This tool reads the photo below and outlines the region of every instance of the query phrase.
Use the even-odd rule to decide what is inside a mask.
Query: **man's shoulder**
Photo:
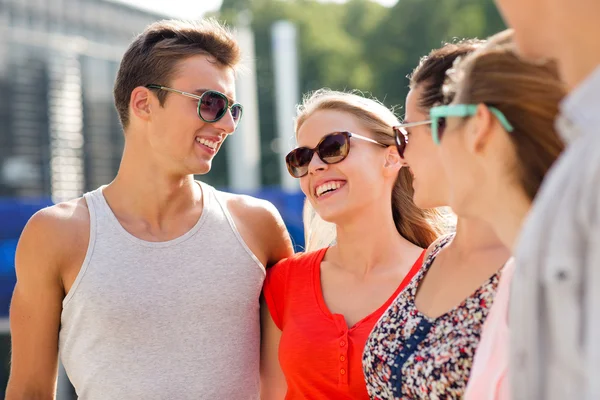
[[[555,163],[545,178],[540,192],[546,197],[548,201],[556,201],[555,196],[559,195],[568,197],[570,209],[565,211],[574,212],[578,209],[585,209],[589,206],[595,207],[599,204],[600,170],[600,157],[596,151],[600,146],[600,131],[594,133],[590,132],[581,136],[567,147]]]
[[[86,247],[89,237],[89,215],[86,202],[83,198],[77,199],[57,204],[40,210],[32,216],[26,225],[19,240],[16,255],[16,267],[19,274],[29,274],[47,273],[53,271],[60,274],[59,269],[79,258]]]
[[[280,219],[280,214],[276,207],[269,201],[248,195],[237,194],[219,191],[219,193],[225,201],[230,212],[235,215],[244,219],[250,218],[259,220],[274,221]]]
[[[33,215],[27,223],[22,236],[29,240],[38,239],[41,246],[44,243],[55,245],[63,245],[68,246],[81,237],[89,235],[89,228],[90,222],[88,206],[84,198],[78,198],[68,201],[58,203],[40,210]]]
[[[72,226],[73,227],[86,222],[89,224],[89,210],[86,200],[82,197],[63,202],[41,209],[33,215],[30,221],[41,226],[56,227],[60,227],[64,228]]]
[[[600,146],[600,128],[597,131],[589,134],[584,138],[585,142],[582,146],[581,156],[584,158],[578,163],[580,166],[581,172],[586,174],[589,180],[585,183],[592,185],[597,188],[600,181],[600,156],[597,151]],[[579,154],[572,157],[579,159]]]
[[[232,216],[237,227],[246,243],[251,243],[251,249],[257,254],[261,254],[263,265],[270,266],[280,260],[293,254],[292,242],[284,222],[276,207],[269,201],[251,196],[221,192],[217,193]]]

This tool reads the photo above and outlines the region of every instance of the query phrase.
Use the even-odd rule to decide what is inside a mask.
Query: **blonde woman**
[[[424,251],[439,235],[439,213],[419,209],[412,201],[412,176],[403,166],[393,135],[393,126],[399,122],[391,111],[378,102],[353,94],[321,90],[307,97],[299,110],[296,125],[297,146],[286,158],[289,172],[300,181],[301,187],[317,217],[335,226],[335,236],[322,235],[320,231],[308,232],[310,245],[310,234],[326,238],[323,249],[301,254],[281,262],[268,271],[264,289],[265,308],[263,312],[262,399],[368,399],[361,364],[361,357],[366,338],[381,315],[421,266]]]

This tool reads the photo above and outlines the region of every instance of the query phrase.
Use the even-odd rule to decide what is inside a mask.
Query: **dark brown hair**
[[[484,104],[495,107],[501,111],[514,128],[513,132],[508,133],[514,147],[517,162],[516,169],[521,185],[530,199],[534,198],[546,173],[564,148],[564,144],[555,131],[554,122],[559,109],[559,103],[566,93],[566,87],[559,79],[558,71],[554,62],[543,65],[531,64],[521,60],[514,52],[512,41],[507,42],[506,34],[502,33],[502,43],[486,46],[463,60],[449,74],[447,85],[444,89],[450,98],[454,97],[454,103],[465,104]]]
[[[180,61],[191,56],[200,55],[208,55],[216,64],[234,68],[240,60],[240,49],[232,33],[220,23],[212,19],[206,19],[199,21],[166,20],[157,22],[147,27],[145,31],[136,38],[126,51],[121,62],[114,87],[114,95],[115,105],[123,128],[127,127],[129,120],[129,104],[132,91],[137,87],[152,84],[168,85],[176,71],[177,66]],[[165,102],[166,92],[158,90],[157,95],[161,105]]]
[[[486,42],[476,39],[470,39],[446,44],[441,48],[432,50],[428,55],[421,58],[419,64],[409,76],[411,90],[418,86],[422,88],[422,95],[418,102],[420,108],[427,112],[431,108],[437,105],[441,105],[450,100],[444,97],[442,90],[446,77],[447,70],[451,68],[453,64],[458,58],[466,56],[482,46]]]
[[[377,141],[391,146],[395,145],[392,127],[400,123],[394,113],[378,101],[355,94],[322,89],[305,96],[302,106],[298,106],[298,112],[296,122],[296,133],[309,117],[319,110],[331,110],[344,112],[355,117],[365,129],[369,130]],[[401,168],[392,191],[392,214],[398,232],[406,239],[414,244],[426,249],[440,234],[445,233],[447,222],[443,215],[436,209],[420,209],[413,202],[413,196],[412,175],[407,168]],[[333,232],[313,225],[318,223],[318,219],[313,218],[305,219],[305,229],[317,235],[311,239],[330,243],[335,237],[323,239],[320,235]],[[305,207],[305,216],[309,215]]]

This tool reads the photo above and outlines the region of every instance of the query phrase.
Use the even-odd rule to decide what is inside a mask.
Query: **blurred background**
[[[230,138],[215,160],[212,171],[201,179],[223,190],[254,195],[272,201],[282,213],[298,250],[304,245],[301,212],[303,199],[296,182],[288,177],[283,161],[284,156],[293,146],[293,110],[304,93],[323,87],[341,90],[357,89],[382,101],[401,116],[408,83],[406,77],[424,55],[444,42],[467,37],[484,38],[505,28],[492,0],[353,0],[346,1],[286,0],[52,0],[0,0],[0,394],[6,386],[9,364],[10,341],[7,316],[10,299],[15,282],[14,257],[16,243],[26,221],[38,209],[81,194],[110,182],[118,169],[124,138],[113,104],[112,87],[121,57],[133,37],[154,21],[166,18],[200,18],[213,15],[235,27],[244,52],[245,71],[238,79],[237,96],[245,107],[245,115],[236,134]],[[59,399],[75,398],[67,380],[60,378]]]

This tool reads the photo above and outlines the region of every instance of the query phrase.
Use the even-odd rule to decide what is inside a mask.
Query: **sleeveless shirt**
[[[59,340],[60,357],[70,380],[81,400],[138,399],[259,399],[259,363],[260,341],[259,298],[266,270],[243,241],[219,192],[207,184],[201,183],[204,203],[202,215],[192,229],[178,238],[163,242],[148,242],[131,235],[120,224],[107,203],[101,188],[85,195],[90,215],[90,238],[86,256],[76,280],[63,302]]]

